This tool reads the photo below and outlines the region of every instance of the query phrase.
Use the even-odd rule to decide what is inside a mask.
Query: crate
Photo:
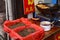
[[[3,26],[4,25],[4,30],[6,33],[9,33],[10,37],[16,40],[41,40],[43,37],[44,36],[44,31],[43,28],[40,27],[35,24],[32,23],[27,18],[20,18],[21,19],[13,20],[13,21],[10,21],[8,20],[4,22]],[[20,23],[20,24],[22,24],[22,25],[18,25],[18,26],[15,25],[17,22],[18,24]],[[27,35],[23,34],[24,33],[28,32]],[[24,32],[22,30],[26,30],[26,32]],[[33,30],[31,33],[30,29]],[[19,34],[19,32],[21,32],[22,31],[22,33]],[[29,33],[28,31],[30,31]],[[29,30],[27,31],[27,30]],[[13,28],[12,27],[13,27]],[[22,34],[23,34],[23,35]]]
[[[41,40],[43,38],[44,35],[44,30],[42,28],[34,24],[32,24],[28,26],[25,26],[25,27],[16,28],[13,31],[11,31],[10,36],[11,38],[13,38],[14,40]],[[30,29],[32,29],[30,30]],[[31,31],[32,30],[32,31]],[[28,31],[28,32],[27,32]]]
[[[17,27],[22,27],[23,26],[30,25],[32,23],[30,22],[29,22],[27,18],[21,18],[19,19],[11,21],[7,20],[6,20],[3,25],[4,25],[4,31],[10,33],[10,31]],[[17,25],[17,26],[16,27],[16,25]]]

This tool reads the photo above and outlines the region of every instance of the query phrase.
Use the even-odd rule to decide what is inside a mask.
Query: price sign
[[[35,11],[34,2],[34,0],[24,0],[24,4],[23,2],[24,6],[24,14],[28,14]]]

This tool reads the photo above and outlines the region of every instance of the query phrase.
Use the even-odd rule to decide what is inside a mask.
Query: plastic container
[[[44,30],[40,27],[34,24],[32,24],[28,26],[24,26],[24,27],[16,28],[13,31],[11,31],[10,36],[11,38],[13,38],[14,40],[42,40],[43,37],[44,35]],[[25,30],[25,32],[22,32],[23,30]],[[25,29],[28,29],[27,31]],[[31,28],[31,30],[29,28]],[[33,33],[32,31],[34,31]],[[32,33],[30,33],[31,31]],[[27,34],[26,36],[25,34]],[[27,32],[27,31],[29,31]],[[28,33],[29,32],[29,34]],[[34,29],[34,30],[33,30]],[[32,30],[32,31],[31,30]],[[19,32],[20,32],[20,33]],[[22,33],[21,32],[22,32]],[[26,32],[26,33],[25,32]],[[21,35],[22,34],[22,35]]]

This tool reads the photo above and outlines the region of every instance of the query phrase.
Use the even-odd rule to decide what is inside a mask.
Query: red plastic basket
[[[27,18],[21,18],[16,20],[10,21],[8,21],[8,20],[4,22],[3,26],[4,24],[4,31],[8,33],[9,33],[10,37],[15,39],[16,40],[41,40],[43,38],[44,34],[44,32],[43,28],[40,27],[36,25],[31,23]],[[24,36],[24,37],[18,34],[18,32],[23,30],[27,28],[28,30],[28,28],[32,28],[36,31],[32,33],[31,33],[26,36]],[[13,25],[15,25],[17,23],[21,23],[21,22],[26,25],[20,26],[16,26],[16,27],[11,29],[10,27]]]
[[[18,28],[15,28],[12,32],[11,30],[10,37],[15,39],[16,40],[41,40],[43,38],[44,34],[44,30],[40,27],[34,24],[31,24],[31,25]],[[18,32],[23,30],[27,28],[31,28],[35,29],[35,32],[32,33],[28,35],[23,37],[24,36],[19,35]]]

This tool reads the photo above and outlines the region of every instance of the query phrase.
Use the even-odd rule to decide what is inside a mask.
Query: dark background
[[[4,0],[0,0],[0,13],[5,12],[5,4]]]

